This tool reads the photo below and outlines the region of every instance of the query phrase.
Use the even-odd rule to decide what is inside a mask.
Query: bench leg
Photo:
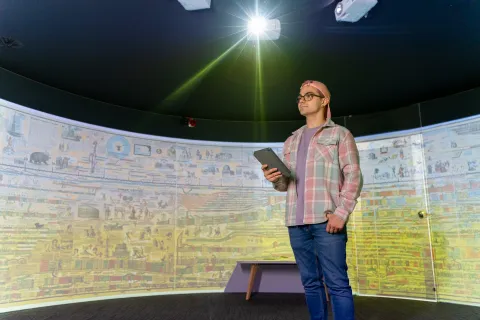
[[[251,293],[255,279],[256,273],[258,269],[258,265],[256,264],[252,264],[251,267],[250,273],[248,286],[246,294],[246,300],[249,300],[251,296]]]
[[[326,298],[327,302],[330,301],[329,296],[328,289],[325,283],[324,284],[324,289],[326,294]]]

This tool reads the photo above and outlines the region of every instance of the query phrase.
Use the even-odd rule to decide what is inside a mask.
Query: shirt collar
[[[331,127],[335,126],[335,124],[331,118],[328,118],[326,122],[321,126],[322,128],[325,127]],[[305,125],[293,132],[291,133],[294,135],[296,135],[303,132],[307,126]]]

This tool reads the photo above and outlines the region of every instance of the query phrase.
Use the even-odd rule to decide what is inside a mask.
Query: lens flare
[[[255,34],[258,35],[266,31],[267,24],[267,20],[263,17],[255,17],[251,19],[248,24],[248,29],[249,33]]]

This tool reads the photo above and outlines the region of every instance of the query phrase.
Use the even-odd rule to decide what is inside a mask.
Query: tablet
[[[264,164],[268,165],[268,169],[276,168],[281,172],[283,176],[289,178],[291,177],[291,173],[289,169],[288,168],[271,148],[266,148],[264,149],[258,150],[254,152],[254,156],[263,166]]]

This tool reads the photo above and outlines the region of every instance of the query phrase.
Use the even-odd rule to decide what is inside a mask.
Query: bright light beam
[[[263,91],[263,79],[262,70],[261,45],[259,40],[257,40],[256,53],[256,61],[255,84],[255,90],[254,113],[254,119],[259,124],[255,128],[254,137],[260,141],[266,138],[266,127],[264,123],[265,119],[265,109]]]
[[[162,105],[166,105],[171,106],[178,102],[181,98],[186,99],[188,95],[198,86],[203,78],[222,60],[247,37],[245,36],[238,41],[234,44],[218,57],[198,72],[193,76],[186,82],[179,87],[172,93],[163,100]]]

